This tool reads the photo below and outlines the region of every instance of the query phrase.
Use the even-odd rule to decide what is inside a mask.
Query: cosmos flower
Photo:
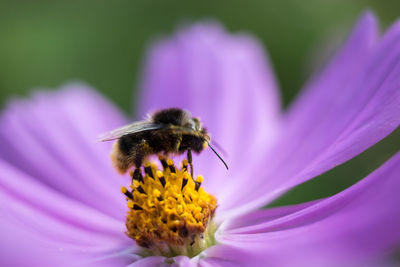
[[[173,106],[184,108],[199,117],[212,135],[227,151],[230,170],[226,171],[213,153],[207,150],[194,158],[195,171],[204,175],[201,187],[218,200],[214,220],[217,228],[213,236],[216,242],[191,259],[183,254],[170,258],[146,254],[126,233],[126,197],[120,193],[120,186],[130,183],[129,177],[122,177],[113,170],[109,157],[111,143],[96,143],[99,134],[129,122],[114,106],[85,85],[73,83],[55,92],[38,92],[30,100],[12,100],[2,113],[0,120],[0,232],[0,258],[3,266],[155,266],[171,264],[183,266],[330,266],[381,265],[393,263],[386,256],[400,244],[400,193],[400,154],[396,155],[367,177],[345,190],[331,197],[297,205],[265,209],[261,208],[288,190],[354,157],[392,132],[400,123],[400,23],[394,24],[382,37],[378,36],[376,22],[372,14],[365,14],[360,19],[346,42],[326,67],[310,81],[287,111],[281,111],[278,91],[273,74],[258,43],[249,36],[228,34],[219,26],[207,24],[192,26],[155,45],[150,52],[139,101],[138,120],[150,111]]]

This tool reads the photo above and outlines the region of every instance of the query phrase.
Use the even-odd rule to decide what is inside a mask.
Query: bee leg
[[[141,174],[141,169],[139,168],[135,168],[135,169],[132,175],[132,179],[131,183],[133,184],[133,181],[136,180],[140,182],[144,182],[143,179],[142,172]]]
[[[143,162],[143,156],[139,154],[137,154],[134,159],[134,165],[136,168],[140,168],[142,166]]]
[[[134,180],[139,180],[137,181],[143,182],[143,177],[140,169],[142,165],[143,161],[143,155],[139,153],[137,153],[134,158],[134,163],[135,169],[132,176],[132,185]]]
[[[192,179],[194,180],[193,171],[192,156],[191,150],[190,147],[187,151],[187,159],[190,166],[190,171]]]

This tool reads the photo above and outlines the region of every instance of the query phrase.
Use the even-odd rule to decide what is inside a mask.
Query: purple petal
[[[0,257],[2,266],[30,266],[34,267],[45,266],[71,266],[71,261],[68,260],[71,254],[62,252],[57,249],[47,251],[44,255],[42,247],[42,243],[36,240],[37,237],[13,224],[9,224],[8,222],[4,223],[3,219],[0,219],[1,235],[1,248]],[[81,259],[80,255],[74,255],[75,259]],[[24,243],[20,241],[24,239]]]
[[[187,109],[195,116],[199,116],[211,134],[213,140],[217,141],[227,152],[226,159],[231,169],[227,172],[216,156],[209,149],[194,159],[195,171],[204,174],[206,187],[214,191],[220,190],[225,187],[227,180],[236,180],[233,176],[252,162],[258,156],[260,151],[265,151],[274,139],[278,130],[280,110],[278,95],[273,74],[270,68],[265,62],[265,56],[258,43],[248,36],[238,35],[229,35],[219,26],[212,24],[200,24],[183,30],[171,39],[162,41],[151,50],[145,74],[139,112],[142,116],[149,111],[170,107],[179,107]],[[247,158],[244,162],[243,155]]]
[[[161,256],[150,256],[152,257],[147,257],[137,261],[127,266],[128,267],[137,267],[135,266],[145,267],[164,266],[166,266],[162,263],[164,263],[166,258]]]
[[[255,249],[252,245],[248,246],[243,246],[243,244],[223,245],[219,245],[209,248],[207,257],[201,258],[199,262],[199,267],[219,267],[260,266],[264,266],[285,267],[289,266],[310,267],[318,267],[322,266],[331,267],[345,266],[358,267],[394,267],[399,265],[394,260],[383,258],[370,259],[367,261],[344,261],[343,259],[335,258],[322,258],[325,256],[313,254],[309,259],[305,256],[301,258],[288,254],[283,250],[279,253],[274,254],[269,251],[269,247],[257,242],[254,243]],[[264,253],[260,252],[262,249]]]
[[[34,255],[23,254],[27,256],[22,259],[14,259],[14,266],[20,261],[27,263],[32,266],[44,266],[54,260],[63,260],[62,266],[75,264],[93,257],[100,253],[104,254],[114,250],[121,250],[128,246],[135,246],[133,241],[124,236],[124,223],[65,196],[58,192],[45,186],[38,181],[19,171],[0,160],[0,204],[2,233],[3,237],[9,227],[16,233],[11,243],[9,238],[1,238],[0,243],[1,249],[7,246],[8,250],[1,250],[0,259],[7,258],[10,263],[13,259],[9,255],[9,251],[14,251],[20,253],[19,247],[25,246],[30,251],[34,251]],[[68,254],[68,261],[63,257]],[[52,256],[47,259],[46,255]]]
[[[192,259],[186,256],[176,256],[178,257],[174,257],[174,263],[170,266],[175,267],[194,267],[198,266],[197,261],[197,259],[195,258]]]
[[[228,244],[221,245],[217,245],[212,247],[207,250],[207,256],[199,260],[199,267],[228,267],[251,266],[267,266],[267,262],[265,262],[263,258],[258,255],[254,253],[252,254],[248,253],[245,248],[243,249],[237,246],[232,246]],[[270,266],[276,266],[275,264]]]
[[[400,187],[400,152],[385,164],[369,176],[350,188],[332,197],[317,202],[301,209],[294,209],[294,213],[288,214],[282,211],[282,216],[252,225],[245,225],[239,228],[222,231],[219,240],[221,242],[237,248],[242,248],[244,253],[254,254],[255,258],[262,258],[264,263],[276,266],[295,264],[302,266],[309,263],[327,266],[339,266],[339,263],[344,264],[374,260],[400,245],[400,209],[398,205],[400,198],[398,191]],[[236,224],[241,225],[248,215],[243,215]],[[260,211],[257,217],[265,217],[266,211]],[[213,252],[213,257],[226,257],[226,253],[218,255]],[[250,215],[253,219],[257,214]],[[284,210],[288,208],[279,208]]]
[[[27,224],[28,227],[32,227],[31,218],[26,216],[24,219],[23,213],[30,212],[45,216],[58,222],[78,228],[87,232],[98,233],[105,235],[117,236],[119,240],[123,235],[124,227],[122,222],[99,211],[89,207],[78,201],[71,199],[44,185],[30,176],[25,174],[6,163],[0,161],[0,168],[2,171],[0,174],[0,195],[4,200],[2,203],[3,208],[7,214],[21,217],[21,222]],[[38,220],[38,227],[45,232],[49,232],[48,224],[43,224]]]
[[[296,205],[287,206],[254,211],[245,215],[246,216],[241,216],[232,220],[227,221],[227,225],[223,226],[225,230],[242,228],[247,227],[252,227],[256,225],[277,219],[291,214],[297,212],[306,208],[314,205],[322,200],[313,201]]]
[[[386,34],[380,43],[375,46],[376,28],[375,20],[371,14],[366,14],[361,19],[346,44],[323,73],[308,86],[304,93],[288,112],[283,128],[281,139],[265,159],[267,166],[261,176],[259,169],[249,177],[260,177],[247,185],[245,197],[231,203],[237,213],[260,206],[278,196],[288,189],[320,174],[350,159],[376,143],[394,130],[400,124],[400,74],[400,23],[395,24]],[[232,190],[243,190],[243,187],[232,187]],[[247,204],[241,208],[236,208],[243,203]]]
[[[107,101],[90,89],[82,85],[68,85],[58,92],[36,93],[32,100],[14,100],[0,116],[0,158],[47,186],[71,198],[118,218],[123,217],[123,199],[120,195],[119,190],[121,180],[111,166],[109,158],[110,143],[100,143],[95,140],[100,134],[124,123],[121,115]],[[6,177],[7,180],[13,177]]]
[[[2,235],[7,237],[0,240],[2,263],[9,262],[8,266],[22,265],[39,266],[69,266],[121,251],[129,247],[136,247],[133,241],[124,236],[124,198],[120,193],[121,178],[117,176],[111,166],[109,158],[110,143],[96,143],[96,139],[100,134],[124,123],[122,116],[107,101],[90,89],[82,85],[68,85],[58,92],[36,93],[32,100],[13,100],[0,116],[0,203]],[[96,262],[96,266],[111,266],[118,262],[132,263],[131,257],[122,256]],[[15,253],[21,253],[21,248],[24,252],[22,257]]]

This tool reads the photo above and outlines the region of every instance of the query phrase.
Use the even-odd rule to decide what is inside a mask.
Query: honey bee
[[[191,116],[188,111],[177,108],[170,108],[160,110],[149,116],[146,120],[135,122],[131,124],[114,130],[104,135],[99,141],[105,141],[118,140],[114,143],[111,155],[113,164],[117,170],[122,174],[126,173],[133,165],[138,169],[142,166],[143,162],[148,156],[153,155],[162,154],[166,155],[171,154],[182,154],[187,151],[187,159],[191,169],[191,173],[193,178],[192,151],[199,153],[209,146],[212,150],[224,164],[227,169],[229,168],[225,162],[210,144],[210,137],[207,132],[206,128],[203,128],[199,119]]]

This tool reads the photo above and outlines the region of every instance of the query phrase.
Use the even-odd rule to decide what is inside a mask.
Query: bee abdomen
[[[122,174],[126,173],[128,169],[134,165],[137,167],[141,166],[144,158],[148,155],[154,153],[145,139],[140,139],[135,136],[128,136],[130,135],[119,138],[114,144],[111,154],[111,157],[114,167]]]
[[[135,146],[140,142],[140,138],[138,141],[138,139],[131,135],[121,137],[117,142],[118,142],[119,149],[121,153],[128,156],[131,152],[134,147]]]
[[[121,150],[120,140],[116,140],[118,141],[114,142],[110,156],[111,156],[112,163],[115,168],[118,172],[122,174],[126,173],[129,168],[131,164],[130,158],[129,156],[125,154],[125,152]]]

